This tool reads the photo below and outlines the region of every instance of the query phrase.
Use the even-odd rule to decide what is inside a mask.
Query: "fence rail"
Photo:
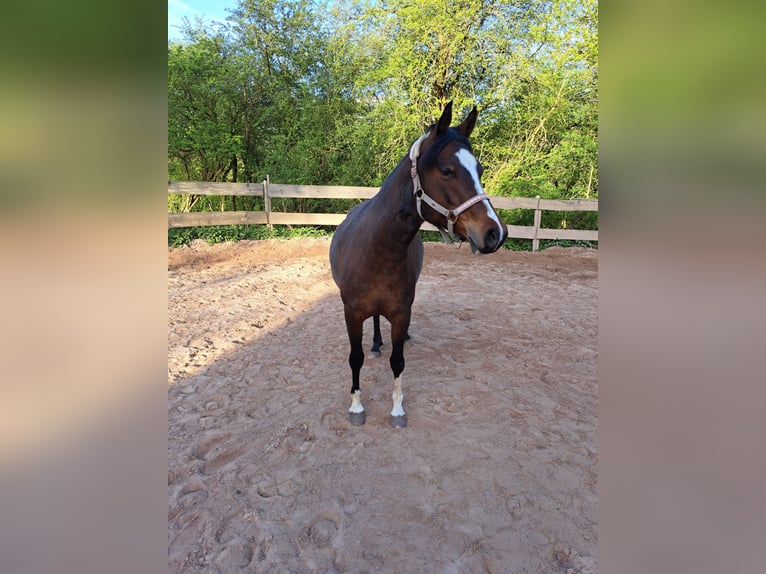
[[[255,224],[276,225],[307,225],[338,226],[347,214],[278,212],[271,211],[271,198],[354,199],[368,199],[374,196],[380,188],[343,186],[322,186],[274,184],[267,179],[259,183],[168,182],[168,194],[185,195],[239,196],[264,197],[264,211],[233,211],[172,213],[168,214],[168,228],[200,226]],[[509,238],[532,239],[532,251],[537,251],[540,239],[598,241],[598,230],[553,229],[541,227],[541,211],[598,211],[598,200],[553,200],[536,198],[518,198],[491,196],[491,202],[496,209],[523,209],[534,210],[534,226],[507,225]],[[422,229],[437,230],[432,224],[424,223]]]

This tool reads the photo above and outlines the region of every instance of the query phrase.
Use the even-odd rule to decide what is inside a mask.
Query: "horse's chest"
[[[381,273],[376,284],[371,290],[374,298],[384,305],[390,302],[397,307],[401,305],[411,305],[414,298],[416,283],[417,279],[415,275],[404,270],[400,270],[390,273]]]
[[[350,283],[345,293],[341,293],[345,302],[350,303],[367,313],[380,313],[387,314],[387,311],[395,311],[412,304],[414,297],[417,277],[405,268],[387,268],[383,266],[379,266],[371,273],[357,275],[354,281]]]

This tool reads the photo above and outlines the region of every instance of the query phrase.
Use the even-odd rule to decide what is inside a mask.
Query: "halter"
[[[412,164],[410,172],[413,182],[413,193],[416,199],[417,212],[421,219],[425,220],[421,212],[421,202],[425,202],[429,207],[446,218],[447,222],[447,229],[434,224],[437,228],[446,243],[450,244],[455,242],[454,231],[454,225],[457,221],[460,215],[473,205],[489,197],[484,192],[476,195],[464,202],[454,209],[450,210],[442,206],[432,198],[426,194],[421,184],[417,168],[417,159],[420,153],[420,147],[422,143],[429,135],[429,131],[414,142],[410,150],[409,155]]]

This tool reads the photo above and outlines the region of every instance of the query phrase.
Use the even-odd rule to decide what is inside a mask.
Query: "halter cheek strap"
[[[445,208],[425,193],[420,181],[419,175],[417,171],[417,160],[422,142],[427,138],[430,132],[428,132],[416,140],[411,147],[409,155],[411,162],[411,169],[410,171],[413,182],[413,193],[416,199],[416,206],[418,214],[424,221],[425,219],[421,212],[421,203],[424,202],[432,209],[446,218],[447,222],[447,230],[437,224],[436,226],[446,243],[454,243],[454,225],[462,213],[475,204],[489,197],[483,193],[475,195],[452,210]]]

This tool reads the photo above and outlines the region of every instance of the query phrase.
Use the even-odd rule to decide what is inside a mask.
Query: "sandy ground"
[[[482,257],[441,244],[426,244],[424,266],[415,301],[403,381],[408,427],[396,430],[388,425],[393,378],[388,363],[388,324],[383,320],[383,356],[366,359],[360,384],[368,422],[357,428],[347,421],[351,385],[347,341],[340,298],[330,274],[325,238],[207,245],[201,242],[168,252],[169,571],[173,573],[287,572],[498,573],[594,573],[597,569],[597,251],[555,248],[534,254],[504,251]],[[372,320],[365,323],[365,348],[371,344]]]

